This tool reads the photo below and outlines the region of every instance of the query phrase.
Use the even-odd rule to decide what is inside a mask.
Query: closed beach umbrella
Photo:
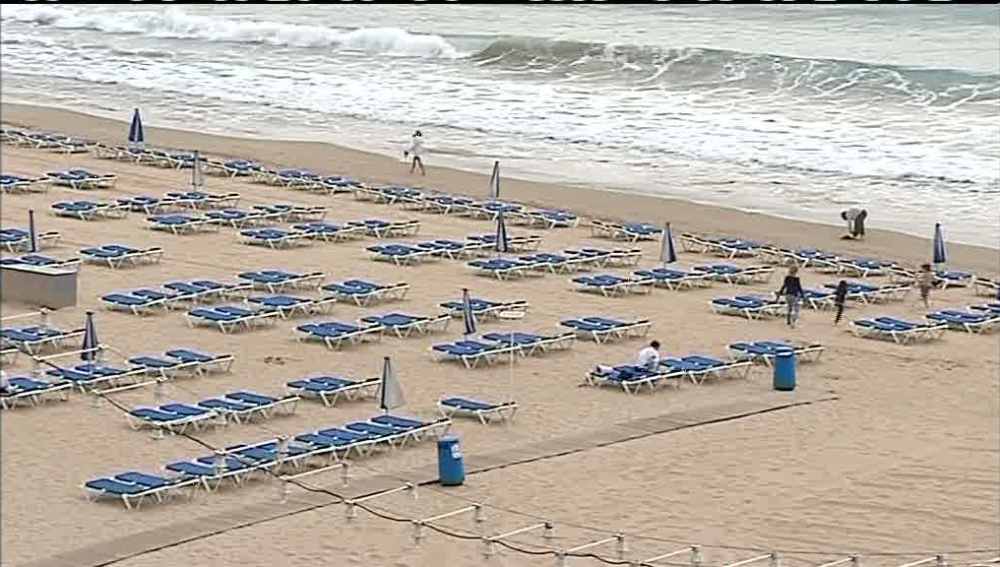
[[[495,243],[495,251],[499,253],[506,253],[510,252],[509,242],[505,225],[503,212],[501,210],[497,216],[496,236]]]
[[[128,134],[128,141],[130,145],[139,146],[141,147],[144,143],[144,133],[140,113],[138,108],[135,108]]]
[[[490,198],[497,201],[500,197],[500,182],[499,161],[495,161],[490,181]]]
[[[936,223],[933,244],[933,264],[943,264],[947,261],[945,245],[940,223]]]
[[[34,217],[34,211],[29,209],[28,214],[28,221],[30,244],[30,252],[34,253],[38,252],[38,247],[37,236]]]
[[[391,410],[405,405],[405,401],[402,389],[393,367],[390,357],[386,356],[384,359],[383,369],[379,391],[379,408],[387,413]]]
[[[92,361],[96,359],[98,354],[97,350],[99,346],[95,323],[93,317],[93,312],[87,311],[86,316],[85,325],[81,356],[81,359],[85,361]]]
[[[464,327],[464,335],[468,337],[475,334],[477,330],[475,318],[472,307],[471,298],[468,289],[463,289],[462,306],[462,312]]]
[[[660,260],[665,264],[669,264],[677,261],[677,255],[672,236],[670,223],[667,223],[663,232],[661,245]]]

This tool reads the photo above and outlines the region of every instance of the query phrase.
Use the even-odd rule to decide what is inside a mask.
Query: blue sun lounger
[[[566,255],[591,259],[593,265],[602,267],[609,266],[617,266],[624,267],[637,265],[642,256],[642,250],[639,248],[626,248],[606,249],[585,247],[577,249],[567,249],[563,251]]]
[[[43,192],[47,190],[51,181],[48,177],[40,178],[31,178],[15,175],[4,174],[0,176],[0,192],[9,193],[39,191]]]
[[[355,380],[331,376],[313,376],[287,382],[286,386],[290,392],[304,398],[319,399],[325,406],[333,407],[342,395],[346,400],[352,400],[374,396],[380,384],[380,378],[372,378],[361,380]]]
[[[71,169],[66,171],[50,172],[46,174],[53,184],[69,187],[74,190],[85,189],[89,189],[110,188],[114,186],[117,180],[117,175],[113,174],[96,174],[83,169]]]
[[[653,370],[633,365],[620,365],[615,367],[599,366],[589,371],[585,378],[584,384],[591,386],[607,386],[621,388],[625,393],[630,394],[638,393],[645,387],[651,392],[661,384],[671,384],[675,387],[679,387],[680,380],[684,377],[684,373],[670,370],[665,368],[660,368]]]
[[[29,377],[20,377],[16,376],[10,378],[6,387],[0,390],[0,409],[14,409],[24,402],[30,405],[35,406],[51,399],[56,399],[62,401],[68,400],[70,391],[73,387],[73,383],[65,380],[45,381]]]
[[[774,358],[780,353],[789,350],[794,353],[797,361],[802,363],[817,362],[825,349],[823,345],[814,343],[809,344],[780,341],[746,341],[732,343],[727,347],[736,360],[748,360],[768,366],[772,366]]]
[[[591,339],[599,344],[616,340],[646,336],[651,328],[652,323],[649,319],[625,320],[596,316],[588,316],[562,320],[559,325],[572,329],[578,336]]]
[[[769,281],[774,271],[773,266],[756,266],[742,267],[731,264],[708,264],[693,267],[694,271],[703,273],[710,279],[731,284],[742,284],[765,283]]]
[[[848,282],[847,298],[865,303],[878,303],[882,301],[896,301],[903,300],[913,287],[909,284],[897,284],[875,285],[858,282]],[[835,290],[838,284],[833,282],[824,284],[825,289]]]
[[[296,231],[304,234],[308,238],[330,242],[361,238],[365,233],[364,227],[354,226],[350,226],[319,221],[313,221],[311,222],[296,224],[291,227]]]
[[[205,217],[221,225],[225,225],[237,229],[243,229],[247,227],[258,225],[265,222],[270,222],[280,219],[284,216],[282,213],[261,211],[262,210],[244,210],[232,208],[224,208],[216,210],[209,210],[205,212]]]
[[[19,228],[5,228],[0,230],[0,244],[6,249],[11,252],[30,249],[30,234],[27,230]],[[60,233],[55,231],[45,231],[36,234],[36,240],[39,250],[51,245],[55,245],[60,238]]]
[[[518,256],[517,261],[529,264],[533,269],[551,273],[573,273],[590,267],[592,263],[588,258],[576,256],[571,256],[549,253],[535,253],[533,254]]]
[[[274,228],[254,228],[240,231],[241,242],[245,244],[265,246],[272,249],[281,249],[290,248],[294,246],[308,244],[307,233],[299,231],[290,231]]]
[[[526,224],[530,226],[538,226],[545,229],[568,228],[573,228],[579,225],[579,217],[567,211],[561,210],[546,209],[544,210],[536,210],[523,212],[515,217],[523,219]]]
[[[637,270],[633,272],[634,276],[643,279],[651,279],[656,287],[663,287],[670,290],[687,289],[698,287],[706,287],[711,285],[711,281],[706,273],[702,272],[689,272],[680,270],[665,268],[649,268],[651,269]]]
[[[936,324],[946,324],[951,329],[973,333],[986,333],[1000,328],[1000,313],[984,311],[976,312],[953,310],[939,310],[927,314],[925,319]]]
[[[212,307],[201,307],[190,310],[187,314],[187,321],[191,327],[200,326],[207,326],[214,327],[224,333],[230,333],[241,329],[250,330],[275,323],[281,314],[276,310],[264,308],[252,310],[236,306],[214,306]]]
[[[523,314],[527,312],[529,305],[526,300],[517,300],[502,302],[492,301],[479,298],[470,298],[470,306],[474,315],[478,318],[500,317],[502,313],[518,312]],[[462,316],[464,307],[462,301],[449,301],[438,304],[440,307],[449,313],[452,317],[458,317]]]
[[[126,509],[139,508],[144,500],[151,498],[158,502],[163,502],[173,491],[199,484],[199,480],[185,475],[174,478],[170,478],[144,473],[130,471],[110,477],[102,477],[85,482],[83,487],[90,500],[105,499],[121,500]]]
[[[384,300],[403,300],[409,288],[409,284],[405,282],[399,282],[392,284],[381,284],[363,280],[352,279],[343,282],[324,285],[321,290],[332,293],[339,299],[352,301],[359,306],[366,306]]]
[[[57,216],[89,221],[101,218],[124,218],[128,212],[128,208],[116,203],[85,201],[81,200],[79,201],[59,201],[52,204],[51,208],[54,214]]]
[[[123,311],[128,312],[134,315],[144,315],[163,310],[168,309],[167,300],[154,297],[137,295],[130,293],[111,293],[101,296],[101,301],[107,309],[115,311]]]
[[[296,327],[296,337],[298,341],[308,340],[321,342],[331,349],[338,349],[345,344],[356,344],[372,340],[379,340],[383,334],[384,326],[377,324],[361,326],[333,321],[323,322],[306,324]]]
[[[654,280],[650,278],[638,278],[626,277],[610,274],[600,274],[576,277],[571,280],[577,285],[577,291],[597,293],[605,297],[621,297],[629,294],[648,293],[652,291]]]
[[[255,289],[265,289],[273,294],[287,289],[318,289],[325,275],[321,272],[307,272],[301,273],[270,269],[256,271],[244,272],[237,275],[238,278],[250,282]]]
[[[219,231],[219,224],[211,219],[201,216],[175,213],[173,214],[163,214],[150,216],[146,218],[149,229],[169,232],[174,235],[191,234],[199,232]]]
[[[422,249],[413,245],[394,243],[370,246],[366,249],[373,254],[373,259],[377,261],[387,261],[399,266],[403,266],[412,265],[417,262],[432,259],[437,255],[435,250]]]
[[[522,277],[530,275],[541,267],[547,267],[547,263],[535,261],[529,262],[518,260],[502,258],[492,258],[469,261],[467,265],[480,274],[494,277],[501,281],[506,281],[516,277]]]
[[[695,354],[677,358],[667,358],[660,361],[660,367],[665,368],[671,372],[681,373],[686,376],[695,384],[700,384],[709,378],[737,377],[747,379],[753,363],[748,360],[724,360],[708,356]]]
[[[487,343],[469,340],[462,340],[449,343],[434,344],[431,348],[432,355],[439,361],[447,361],[456,360],[461,362],[467,368],[475,368],[481,362],[488,365],[498,360],[502,356],[519,351],[518,347],[514,347],[498,343]]]
[[[863,258],[858,258],[854,259],[842,259],[838,264],[838,273],[864,278],[868,277],[885,275],[891,270],[898,267],[895,262],[875,259]]]
[[[72,368],[63,368],[47,370],[46,375],[57,379],[71,381],[82,393],[88,390],[95,390],[99,387],[106,386],[113,388],[120,386],[136,384],[138,379],[147,375],[147,369],[143,367],[119,368],[100,364],[86,363],[77,365]]]
[[[163,284],[164,288],[193,300],[203,301],[231,298],[245,298],[253,288],[252,283],[225,283],[212,280],[192,280],[188,281],[170,281]]]
[[[216,173],[227,176],[232,178],[244,176],[252,176],[263,169],[260,163],[251,160],[235,159],[223,161],[206,160],[205,165],[205,171],[209,173]]]
[[[105,265],[112,269],[116,269],[126,266],[137,266],[141,264],[150,264],[157,263],[163,258],[164,250],[160,247],[136,248],[118,244],[107,244],[96,247],[84,248],[79,251],[82,258],[89,263]]]
[[[758,295],[743,295],[730,298],[725,297],[712,299],[709,303],[714,313],[726,315],[734,315],[744,317],[750,320],[761,319],[765,317],[779,317],[783,315],[786,308],[785,301]]]
[[[419,232],[420,226],[420,220],[390,221],[379,219],[365,219],[358,221],[349,221],[347,226],[357,226],[364,227],[366,233],[377,238],[385,238],[399,236],[415,235]]]
[[[565,350],[572,347],[576,338],[576,332],[569,332],[556,335],[541,335],[533,333],[517,332],[495,332],[482,335],[482,340],[500,344],[506,347],[514,347],[522,355],[529,356],[554,350]]]
[[[7,344],[15,346],[20,350],[29,354],[36,354],[49,348],[58,349],[67,346],[77,346],[73,343],[82,339],[85,329],[64,330],[52,327],[34,326],[21,326],[19,327],[6,327],[0,328],[0,338]]]
[[[361,318],[362,322],[383,327],[386,331],[390,331],[399,338],[406,338],[415,333],[422,335],[434,332],[442,332],[446,330],[451,318],[450,314],[443,314],[432,317],[406,314],[395,312],[381,315],[366,316]]]
[[[524,252],[532,252],[537,251],[542,241],[542,236],[534,234],[526,235],[508,235],[508,244],[511,252],[517,253]],[[484,245],[484,249],[491,249],[495,246],[496,238],[496,234],[479,234],[467,236],[467,240],[477,244]]]
[[[447,397],[438,401],[438,408],[443,417],[451,418],[457,416],[465,416],[474,417],[484,425],[488,424],[494,417],[501,422],[512,421],[518,408],[517,402],[512,400],[500,403],[488,402],[465,397]]]
[[[17,265],[21,265],[43,267],[74,269],[80,264],[80,258],[58,259],[44,255],[34,254],[28,254],[20,256],[8,257],[0,259],[0,265],[12,266]]]
[[[337,297],[310,298],[282,295],[270,295],[268,296],[252,296],[247,299],[248,303],[254,304],[262,308],[276,311],[284,318],[292,317],[298,315],[314,315],[328,312],[333,305],[337,301]]]
[[[175,201],[168,198],[161,198],[143,195],[122,198],[118,198],[115,202],[133,212],[139,212],[151,215],[159,213],[175,205]]]
[[[440,437],[446,433],[451,424],[451,419],[446,416],[433,421],[427,421],[418,418],[387,414],[383,414],[371,417],[364,428],[371,424],[378,428],[387,428],[402,436],[400,446],[408,440],[418,442],[423,440],[428,436]],[[346,427],[350,428],[350,424]]]
[[[485,249],[483,245],[472,243],[466,241],[462,242],[453,240],[443,239],[418,242],[414,246],[419,249],[432,251],[436,256],[443,257],[450,259],[461,259],[471,255],[480,253]]]
[[[444,214],[466,214],[474,203],[472,199],[462,197],[447,195],[430,195],[423,198],[421,202],[423,210],[431,213]]]
[[[129,424],[135,430],[150,428],[159,429],[170,432],[181,433],[190,429],[196,430],[213,423],[219,424],[219,415],[211,410],[185,404],[171,403],[155,407],[138,406],[130,410],[127,416]]]
[[[995,303],[975,305],[971,305],[968,309],[978,312],[993,315],[1000,314],[1000,302]]]
[[[878,317],[867,319],[862,319],[852,322],[850,330],[857,336],[864,338],[890,340],[897,344],[904,345],[923,340],[929,341],[941,338],[948,325],[943,323],[934,323],[928,324],[912,322],[890,317]]]
[[[254,210],[269,214],[277,215],[278,219],[299,222],[317,222],[321,221],[325,218],[327,211],[326,206],[277,203],[270,203],[268,204],[257,204],[250,207]]]
[[[202,209],[219,208],[236,207],[241,197],[239,193],[232,192],[226,193],[212,193],[201,191],[175,191],[166,193],[165,197],[172,200],[176,205],[193,209]]]

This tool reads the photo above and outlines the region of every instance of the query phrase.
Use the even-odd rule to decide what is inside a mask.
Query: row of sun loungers
[[[852,322],[850,329],[856,336],[873,339],[888,340],[898,344],[910,344],[917,342],[935,340],[941,338],[950,325],[943,323],[923,323],[907,321],[892,317],[876,317],[872,318],[862,319]]]
[[[108,244],[95,247],[81,249],[79,253],[85,262],[102,265],[106,265],[110,268],[116,269],[128,266],[135,267],[135,266],[159,263],[164,253],[163,249],[159,247],[138,248],[117,244]]]
[[[259,443],[235,445],[206,456],[165,464],[163,474],[151,474],[132,471],[86,481],[83,486],[89,498],[104,498],[120,501],[128,510],[149,499],[161,503],[182,489],[204,488],[207,492],[216,490],[227,480],[239,485],[253,477],[265,473],[275,473],[288,467],[300,469],[311,463],[326,465],[332,461],[353,456],[366,456],[380,449],[404,448],[408,443],[439,437],[446,432],[452,421],[447,418],[430,421],[392,415],[378,415],[367,421],[354,421],[339,427],[328,428],[296,435],[290,441],[272,440]]]
[[[90,141],[74,138],[59,134],[52,134],[40,132],[33,132],[4,128],[0,134],[0,140],[11,145],[41,149],[66,154],[87,153],[94,144]]]
[[[452,317],[449,313],[433,316],[416,315],[401,313],[389,313],[381,315],[365,316],[357,324],[334,321],[318,322],[301,325],[296,328],[297,340],[321,342],[331,349],[338,349],[344,345],[355,344],[380,339],[383,334],[390,333],[400,338],[445,331]]]
[[[63,367],[47,369],[45,374],[52,378],[71,383],[82,392],[103,390],[155,383],[156,379],[143,381],[144,378],[171,379],[183,376],[200,376],[208,373],[228,372],[235,357],[229,354],[208,354],[190,349],[172,349],[161,355],[146,355],[129,358],[127,367],[121,367],[101,362],[92,362],[79,364],[71,368]]]
[[[657,240],[661,235],[664,229],[653,225],[642,223],[620,223],[596,219],[592,219],[591,224],[592,234],[596,236],[609,238],[617,240],[624,240],[633,243],[646,240]]]
[[[546,353],[555,350],[563,350],[571,348],[576,338],[576,332],[561,333],[556,335],[543,335],[521,332],[500,332],[484,334],[481,341],[468,339],[447,343],[434,344],[431,348],[432,355],[439,361],[459,361],[467,368],[475,368],[481,363],[488,365],[514,355],[529,356]]]
[[[51,209],[56,216],[88,221],[100,219],[116,219],[125,218],[128,212],[128,208],[113,202],[101,202],[82,200],[76,201],[59,201],[52,204]]]
[[[155,407],[141,406],[131,409],[127,415],[129,425],[136,430],[151,428],[178,433],[182,433],[190,429],[196,430],[211,426],[247,423],[257,420],[266,420],[278,415],[290,415],[294,413],[299,397],[294,395],[275,397],[247,391],[234,391],[222,396],[203,400],[193,404],[187,403],[168,403]]]
[[[29,326],[0,327],[0,338],[5,346],[13,346],[26,353],[35,354],[46,351],[57,350],[73,345],[83,337],[84,329],[77,329],[65,330],[49,326],[29,325]]]
[[[354,188],[354,194],[357,199],[393,205],[398,203],[408,209],[439,214],[452,214],[487,220],[495,220],[501,212],[510,223],[549,229],[578,226],[579,218],[568,211],[548,209],[529,209],[520,204],[500,201],[478,201],[465,197],[436,193],[425,193],[423,190],[400,186],[386,186],[380,187],[359,185]]]
[[[26,254],[19,256],[11,256],[0,258],[0,265],[7,266],[16,266],[18,265],[25,266],[72,269],[76,269],[81,261],[79,258],[69,258],[61,259],[39,254]]]

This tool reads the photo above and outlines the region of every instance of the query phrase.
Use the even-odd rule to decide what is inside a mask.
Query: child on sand
[[[836,312],[834,324],[838,326],[842,317],[845,307],[848,290],[848,284],[846,280],[840,280],[835,291],[834,300]]]
[[[916,277],[916,281],[920,294],[921,300],[923,301],[925,308],[929,308],[929,297],[931,288],[934,286],[935,276],[930,264],[923,264]]]

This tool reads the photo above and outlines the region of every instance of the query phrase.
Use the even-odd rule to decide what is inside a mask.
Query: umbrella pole
[[[510,344],[509,375],[508,402],[513,401],[514,397],[514,365],[516,352],[514,346],[514,332],[511,330],[510,337]]]

